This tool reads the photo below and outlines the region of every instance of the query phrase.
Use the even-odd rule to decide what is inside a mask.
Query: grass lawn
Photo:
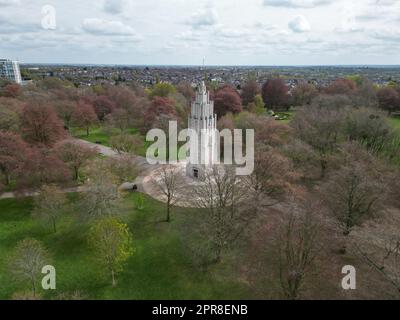
[[[134,240],[135,254],[129,259],[123,272],[117,276],[118,283],[116,287],[111,286],[110,276],[101,269],[93,258],[94,254],[87,244],[88,225],[76,223],[71,213],[67,214],[58,225],[58,232],[54,234],[51,229],[31,218],[32,198],[0,200],[0,299],[9,299],[14,292],[28,289],[30,287],[14,281],[10,275],[9,260],[13,253],[17,242],[30,236],[41,241],[51,254],[53,259],[52,263],[57,269],[57,290],[40,292],[45,299],[56,299],[59,294],[70,294],[78,289],[87,299],[239,299],[251,296],[248,288],[238,281],[238,275],[228,259],[204,272],[192,266],[190,256],[183,252],[179,228],[196,214],[202,214],[198,210],[177,208],[173,214],[173,221],[169,224],[161,222],[164,218],[164,205],[146,196],[144,210],[138,211],[133,208],[139,194],[129,194],[124,198],[123,219],[130,227]],[[73,199],[77,195],[70,195]]]
[[[291,121],[294,115],[294,112],[292,111],[289,111],[285,112],[276,112],[275,114],[279,116],[282,119],[277,121],[280,123],[285,124],[289,124]]]
[[[78,129],[73,129],[71,133],[75,138],[82,139],[94,143],[101,142],[101,145],[108,146],[109,148],[110,144],[109,141],[112,135],[121,134],[120,130],[115,129],[110,133],[105,133],[101,127],[95,127],[90,130],[90,134],[88,137],[86,134],[86,130]],[[145,157],[146,156],[147,148],[153,144],[153,142],[145,142],[146,137],[141,136],[143,140],[144,144],[139,150],[135,151],[135,154]],[[134,135],[138,133],[137,129],[132,128],[125,131],[125,133]],[[160,149],[159,152],[160,157],[166,157],[167,152],[166,149]],[[178,153],[180,146],[178,146],[178,149],[172,149],[171,153],[177,155],[174,158],[175,161],[178,157]],[[186,155],[185,155],[180,157],[180,161],[186,159]]]
[[[72,129],[70,134],[76,138],[82,139],[94,143],[99,142],[103,145],[109,147],[110,145],[109,141],[112,135],[121,134],[121,131],[117,129],[113,129],[111,133],[105,133],[102,127],[95,127],[91,129],[88,137],[85,130],[79,129]],[[136,154],[142,156],[146,156],[146,147],[150,144],[145,141],[145,137],[142,138],[144,142],[144,146],[138,150],[137,150]],[[134,128],[130,128],[125,131],[125,133],[134,135],[138,134],[138,130]]]
[[[400,117],[393,117],[389,118],[390,123],[394,126],[393,127],[399,130],[400,130]]]

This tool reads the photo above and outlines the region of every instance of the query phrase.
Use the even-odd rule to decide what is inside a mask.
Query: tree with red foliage
[[[100,121],[103,121],[105,117],[109,114],[116,108],[116,104],[107,97],[107,96],[102,95],[97,97],[93,100],[93,104],[94,110],[97,116]]]
[[[386,86],[388,87],[383,87],[378,90],[377,95],[379,103],[379,107],[387,111],[388,111],[390,115],[392,112],[400,110],[400,95],[394,88],[390,87]]]
[[[66,137],[66,133],[62,122],[58,117],[53,108],[49,105],[40,105],[39,103],[33,102],[23,107],[22,111],[19,117],[22,134],[25,140],[30,143],[42,144],[47,146],[51,146],[58,141]]]
[[[0,131],[0,171],[4,177],[4,184],[9,185],[12,175],[22,166],[24,161],[25,161],[26,155],[28,149],[28,145],[24,142],[20,136],[10,132],[4,132]]]
[[[124,86],[108,86],[106,89],[106,95],[108,99],[114,103],[116,108],[118,109],[120,108],[128,111],[129,110],[134,106],[137,104],[137,98],[134,92],[128,88]]]
[[[77,180],[79,179],[79,171],[82,166],[91,158],[95,156],[98,152],[97,148],[92,148],[87,146],[75,143],[71,141],[62,141],[56,145],[55,150],[58,157],[66,164],[70,167],[74,174],[74,179]]]
[[[242,97],[243,104],[244,106],[248,106],[248,104],[253,103],[255,99],[255,96],[261,93],[261,89],[258,83],[254,80],[251,80],[245,84],[242,88],[241,99]]]
[[[90,104],[86,104],[86,103],[82,102],[78,103],[73,114],[72,115],[72,122],[74,126],[86,129],[87,136],[89,136],[90,132],[90,127],[97,122],[97,117],[95,112],[93,108]]]
[[[337,79],[326,88],[326,92],[327,94],[336,95],[351,95],[355,93],[357,89],[355,82],[350,79],[342,78],[338,79]]]
[[[7,85],[2,89],[1,94],[2,96],[6,97],[15,98],[19,96],[21,92],[21,86],[15,83],[12,83]]]
[[[263,100],[267,108],[268,109],[273,110],[276,108],[285,106],[288,102],[289,95],[288,94],[288,88],[282,79],[278,78],[273,78],[275,79],[270,79],[266,81],[262,87],[262,94]]]
[[[22,189],[27,188],[36,188],[46,184],[66,182],[70,180],[71,174],[68,168],[56,155],[51,149],[40,147],[34,147],[30,149],[23,167],[19,170],[18,181],[18,188]]]
[[[240,97],[236,90],[229,86],[224,86],[218,90],[215,94],[214,99],[214,103],[215,111],[219,119],[228,113],[232,113],[234,114],[239,113],[243,111],[242,102]]]
[[[145,115],[145,121],[149,124],[151,124],[155,122],[160,116],[165,115],[172,116],[176,116],[176,111],[174,107],[174,101],[166,97],[161,97],[155,96],[157,97],[154,97],[152,102],[149,108],[146,110]]]

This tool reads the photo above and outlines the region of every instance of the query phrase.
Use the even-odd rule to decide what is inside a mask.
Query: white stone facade
[[[191,129],[197,133],[198,144],[198,148],[196,156],[192,156],[197,159],[193,162],[189,156],[186,170],[188,176],[197,179],[203,179],[205,171],[209,166],[215,164],[218,156],[217,149],[216,133],[217,127],[217,116],[214,112],[214,102],[210,100],[210,96],[203,81],[197,89],[195,99],[191,107],[191,114],[188,120],[188,128]]]

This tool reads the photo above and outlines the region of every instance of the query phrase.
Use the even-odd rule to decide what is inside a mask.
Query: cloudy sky
[[[0,56],[19,60],[23,62],[54,63],[158,64],[200,65],[204,57],[207,65],[280,65],[363,64],[400,64],[400,0],[161,0],[0,0]]]

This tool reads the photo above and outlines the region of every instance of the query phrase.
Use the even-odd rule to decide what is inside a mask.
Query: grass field
[[[288,111],[286,112],[276,112],[275,114],[281,118],[281,120],[277,120],[280,122],[278,123],[288,124],[290,123],[294,115],[294,112],[292,111]]]
[[[400,117],[395,117],[397,118],[389,118],[390,123],[397,129],[400,130]]]
[[[29,290],[29,286],[14,281],[10,275],[9,262],[18,241],[30,237],[40,240],[52,255],[52,264],[57,268],[57,290],[40,292],[45,299],[56,299],[61,294],[71,294],[78,289],[87,299],[236,299],[248,297],[249,293],[247,287],[238,282],[236,275],[228,260],[206,271],[200,271],[191,264],[191,259],[182,248],[180,230],[182,223],[200,212],[196,210],[178,209],[174,210],[173,221],[169,224],[161,222],[164,218],[164,205],[145,196],[145,208],[139,212],[133,208],[139,194],[129,194],[124,198],[123,220],[128,224],[134,239],[135,254],[128,261],[123,272],[117,277],[118,283],[116,287],[112,288],[109,275],[101,270],[87,244],[87,233],[89,226],[84,224],[77,224],[72,213],[65,215],[60,223],[56,234],[31,217],[32,198],[0,200],[0,299],[9,299],[15,291]]]
[[[104,146],[110,147],[109,141],[112,135],[120,134],[121,132],[115,128],[111,133],[107,133],[100,127],[96,127],[91,129],[89,137],[86,135],[86,131],[79,129],[75,129],[71,132],[74,137],[94,143],[100,142]],[[141,156],[145,157],[146,155],[147,148],[152,145],[153,142],[146,142],[145,137],[141,136],[144,143],[142,147],[135,151],[135,154]],[[178,157],[178,152],[180,147],[182,144],[181,142],[179,146],[178,144],[178,149],[172,149],[171,153],[177,155],[172,159],[177,161]],[[159,156],[165,158],[167,153],[166,149],[159,149]],[[138,133],[137,129],[128,129],[125,133],[134,135]],[[186,155],[183,156],[179,158],[181,160],[186,159]]]
[[[110,145],[109,141],[112,135],[121,134],[121,131],[117,129],[113,129],[111,133],[105,132],[102,127],[95,127],[90,130],[90,135],[87,137],[86,130],[78,129],[73,129],[71,133],[73,137],[85,140],[94,143],[100,142],[102,146],[103,145],[109,147]],[[146,152],[146,147],[150,144],[145,141],[145,137],[142,137],[144,144],[144,146],[138,150],[137,150],[136,154],[141,156],[145,156]],[[137,129],[132,128],[126,130],[125,133],[134,135],[138,133]]]

